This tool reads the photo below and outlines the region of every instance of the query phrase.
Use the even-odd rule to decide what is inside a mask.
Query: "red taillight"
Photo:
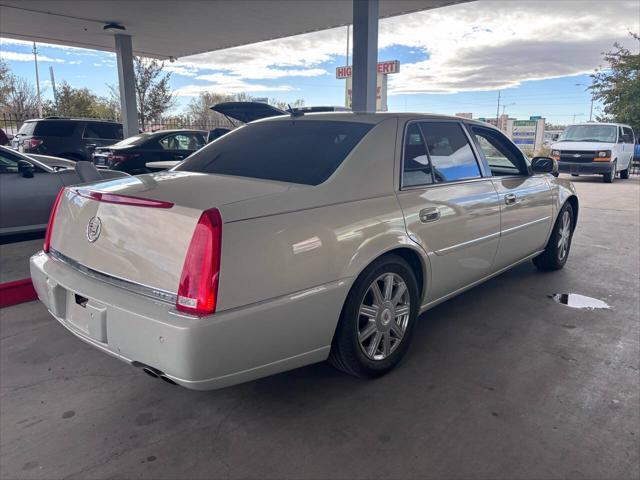
[[[205,315],[214,313],[216,308],[220,263],[222,236],[222,221],[218,209],[211,209],[203,212],[196,226],[186,255],[179,286],[176,305],[176,309],[183,312],[198,315]]]
[[[126,161],[140,157],[140,154],[128,153],[116,153],[112,151],[108,153],[107,158],[111,165],[112,166],[119,164]]]
[[[35,138],[31,138],[28,142],[28,148],[30,149],[34,149],[40,146],[43,142],[43,140]]]
[[[175,205],[171,202],[164,201],[111,193],[95,191],[86,189],[73,189],[73,192],[80,196],[104,203],[108,203],[124,205],[145,207],[154,208],[170,208]]]
[[[53,230],[54,222],[58,207],[64,192],[65,188],[63,186],[60,190],[56,198],[51,211],[46,232],[44,241],[43,250],[44,252],[48,253],[50,249],[51,236]]]

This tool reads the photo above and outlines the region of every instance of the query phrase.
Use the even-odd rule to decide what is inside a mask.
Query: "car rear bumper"
[[[612,172],[614,167],[613,163],[607,162],[594,162],[588,163],[566,162],[558,162],[560,173],[583,174],[603,174]]]
[[[200,318],[181,314],[171,305],[96,279],[43,252],[39,252],[30,259],[31,278],[39,298],[58,321],[80,339],[121,360],[137,366],[148,366],[159,371],[178,384],[191,389],[202,390],[220,388],[324,360],[328,355],[333,334],[350,282],[338,281],[282,297]]]

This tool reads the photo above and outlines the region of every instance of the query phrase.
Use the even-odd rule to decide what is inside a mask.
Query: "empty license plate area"
[[[106,306],[75,293],[68,290],[67,295],[66,309],[67,315],[66,321],[72,326],[87,336],[102,343],[107,343],[106,320]]]

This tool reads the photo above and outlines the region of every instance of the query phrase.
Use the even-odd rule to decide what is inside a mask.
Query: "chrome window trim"
[[[474,134],[474,142],[482,156],[483,162],[488,170],[488,176],[495,178],[515,177],[520,178],[531,176],[530,165],[530,161],[527,156],[505,133],[496,128],[492,128],[481,125],[469,124],[468,127],[470,134]],[[510,143],[515,146],[521,156],[528,173],[511,174],[507,175],[493,175],[488,159],[484,153],[477,138],[473,128],[485,129],[495,133],[498,137],[503,136],[499,139]]]
[[[176,304],[177,295],[172,292],[127,280],[89,268],[70,258],[52,248],[48,254],[54,259],[89,277],[143,296],[169,304]]]
[[[480,161],[474,144],[469,137],[464,124],[461,120],[453,119],[431,119],[425,118],[423,119],[412,119],[405,122],[401,142],[400,182],[400,191],[409,190],[423,189],[441,185],[452,185],[472,181],[476,181],[486,179],[491,177],[485,175],[484,168]],[[403,182],[405,157],[405,142],[406,136],[409,126],[413,123],[435,123],[454,123],[458,124],[467,139],[470,146],[480,173],[479,177],[435,183],[410,186],[404,186]],[[425,143],[425,149],[431,166],[431,156]],[[424,143],[424,136],[419,124],[418,127]]]

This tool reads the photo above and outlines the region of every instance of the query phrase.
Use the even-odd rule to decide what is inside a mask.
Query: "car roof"
[[[346,121],[363,123],[376,124],[386,119],[393,118],[408,120],[420,119],[431,120],[449,120],[462,121],[479,125],[486,127],[495,128],[490,124],[475,120],[455,116],[429,113],[409,112],[374,112],[369,113],[361,112],[343,111],[339,112],[306,113],[293,116],[289,115],[284,115],[257,120],[251,123],[282,121],[291,121],[292,118],[296,120]]]
[[[87,122],[106,123],[122,125],[120,124],[122,123],[114,120],[96,119],[92,118],[72,117],[63,117],[51,116],[53,117],[48,117],[32,119],[25,120],[24,124],[25,123],[39,122],[60,121],[68,121]]]
[[[578,123],[567,125],[567,127],[572,126],[577,126],[596,125],[620,126],[625,127],[632,128],[630,125],[626,124],[610,122],[581,122],[583,123]]]
[[[205,130],[195,129],[160,129],[162,130],[158,130],[151,132],[141,132],[150,135],[156,135],[174,133],[182,133],[193,132],[202,134],[206,134],[209,132]]]

